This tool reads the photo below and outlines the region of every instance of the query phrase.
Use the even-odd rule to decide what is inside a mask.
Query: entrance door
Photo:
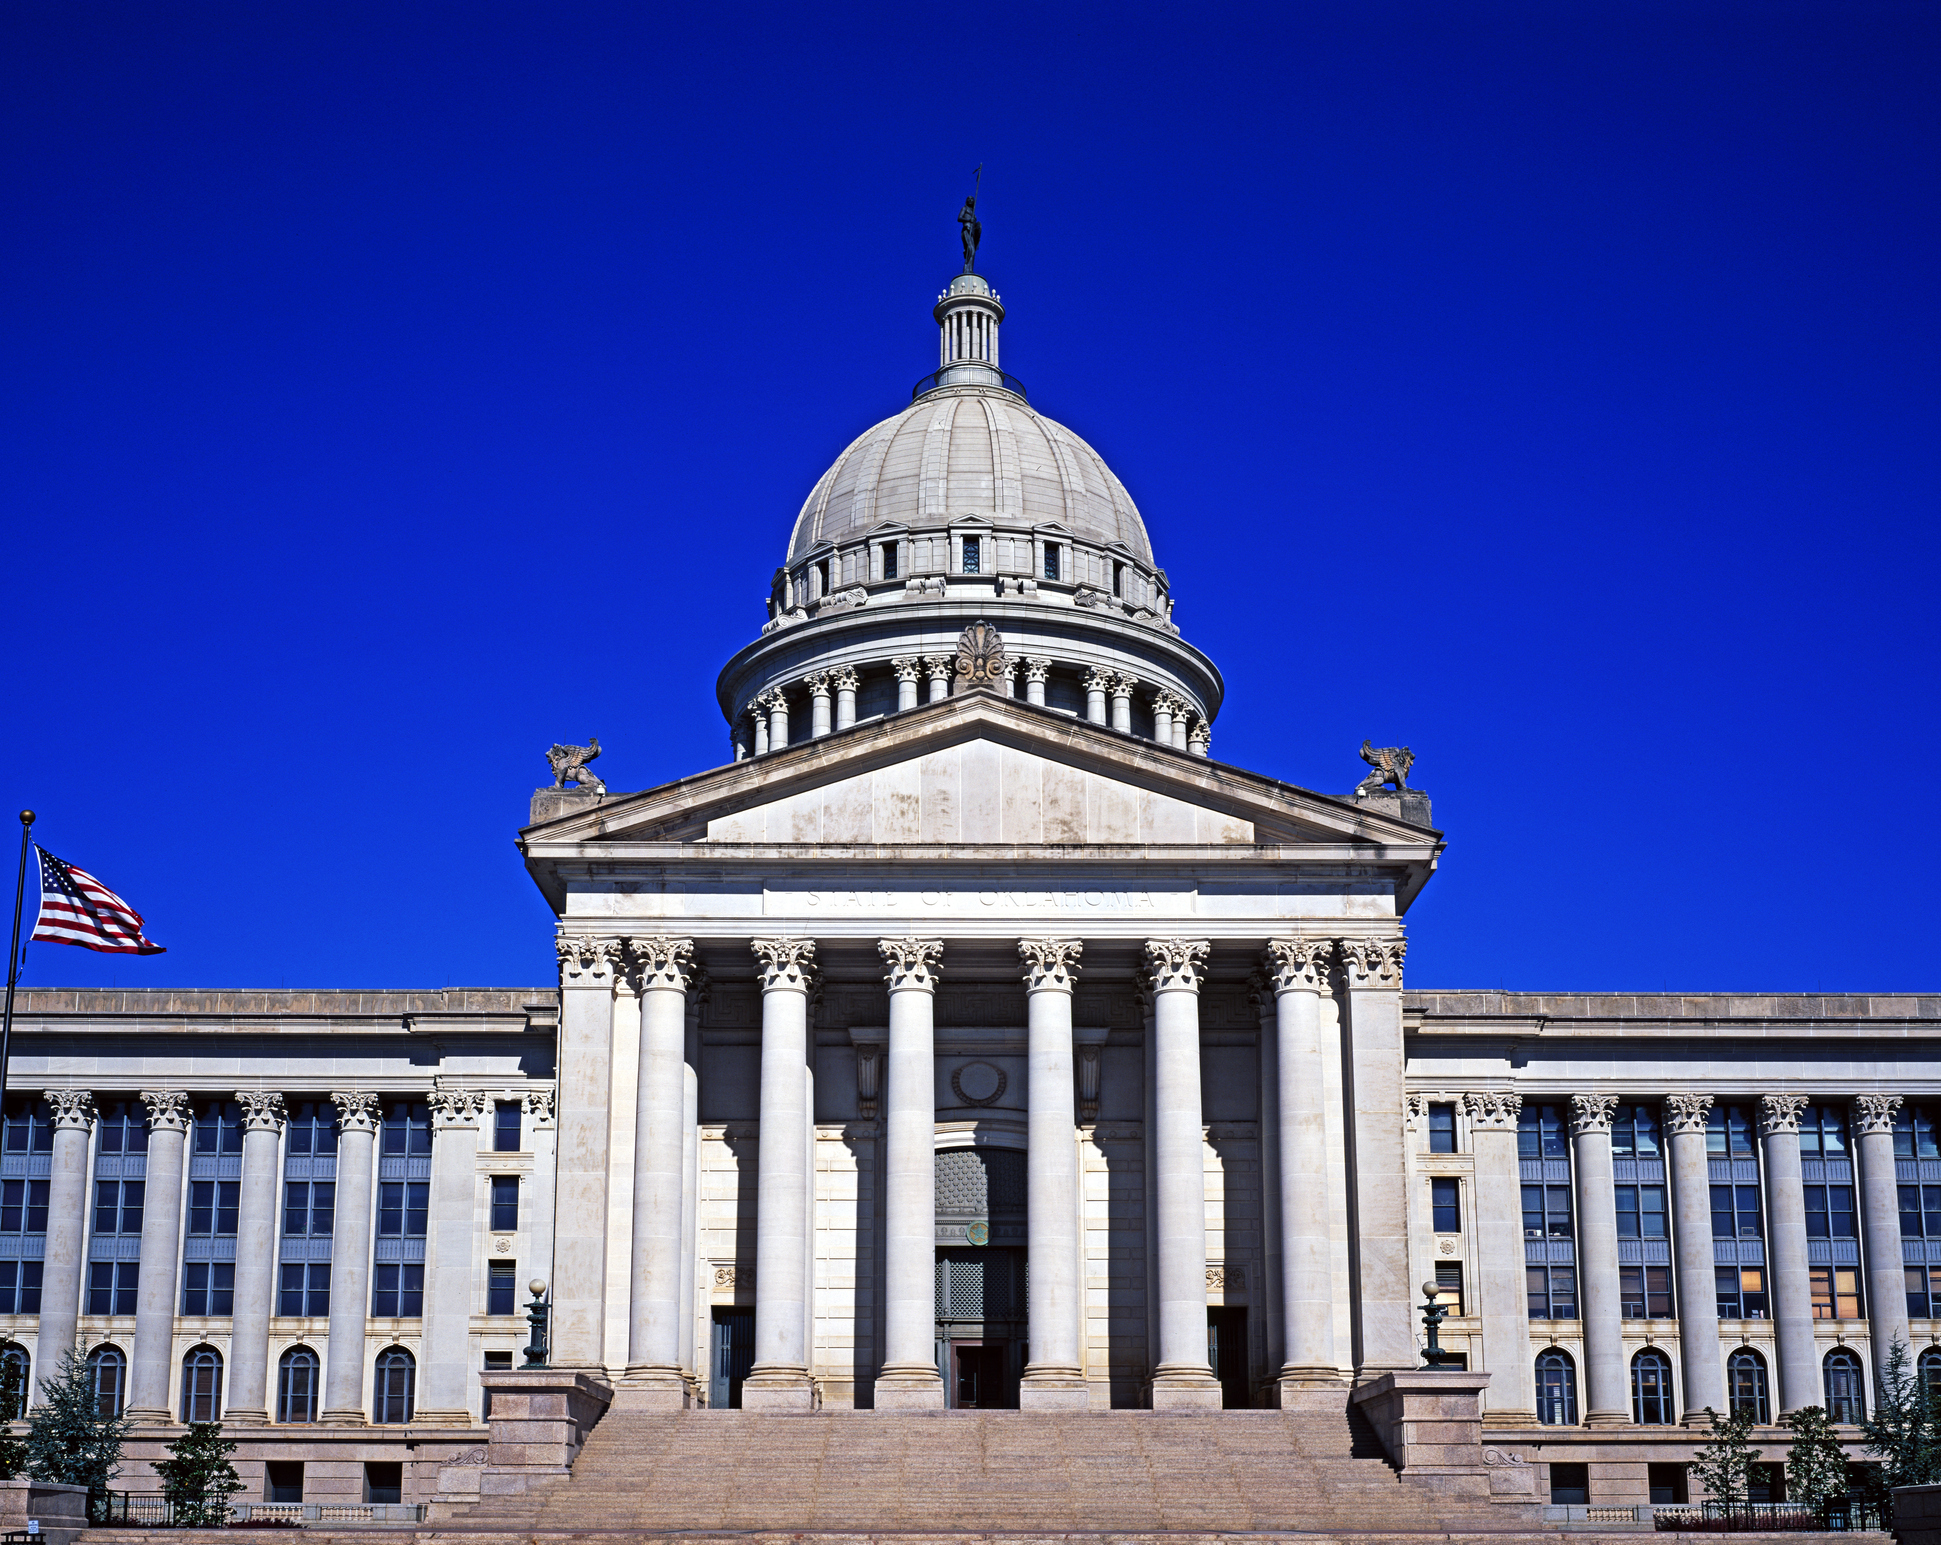
[[[1208,1308],[1208,1350],[1209,1362],[1222,1387],[1223,1408],[1247,1408],[1251,1405],[1247,1344],[1247,1311],[1244,1307]]]
[[[1009,1405],[1007,1372],[1008,1348],[1005,1342],[953,1341],[951,1345],[952,1371],[951,1405],[957,1409],[980,1409],[1001,1408]]]
[[[711,1370],[709,1401],[711,1408],[741,1408],[743,1383],[754,1362],[755,1314],[752,1308],[717,1308],[713,1310]]]

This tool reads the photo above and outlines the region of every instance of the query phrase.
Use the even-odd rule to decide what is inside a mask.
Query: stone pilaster
[[[138,1426],[172,1421],[168,1400],[173,1359],[172,1344],[181,1254],[181,1215],[186,1139],[192,1118],[186,1093],[176,1091],[144,1091],[140,1097],[147,1110],[149,1126],[139,1288],[127,1414]]]
[[[1405,938],[1338,939],[1335,950],[1346,988],[1350,1098],[1350,1195],[1356,1277],[1357,1383],[1386,1371],[1415,1368],[1414,1290],[1409,1278],[1404,1135],[1397,1113],[1403,1109],[1403,1065],[1401,993]]]
[[[276,1265],[277,1216],[280,1184],[280,1137],[287,1118],[281,1094],[243,1090],[236,1095],[244,1116],[243,1158],[234,1277],[234,1312],[224,1420],[232,1424],[249,1425],[268,1422],[268,1339]]]
[[[376,1095],[353,1090],[330,1096],[338,1112],[338,1140],[323,1421],[335,1425],[362,1424],[366,1419],[363,1389],[366,1324],[370,1298],[370,1262],[376,1134],[381,1117]]]
[[[1893,1146],[1893,1125],[1903,1098],[1897,1095],[1865,1094],[1856,1097],[1851,1108],[1856,1140],[1867,1281],[1867,1304],[1877,1378],[1883,1376],[1889,1350],[1894,1344],[1911,1345],[1899,1220],[1897,1174]]]
[[[1482,1370],[1491,1376],[1485,1400],[1484,1425],[1493,1428],[1534,1426],[1536,1417],[1528,1316],[1517,1131],[1522,1096],[1512,1091],[1472,1091],[1462,1096],[1474,1156],[1476,1254],[1478,1269],[1476,1300],[1482,1335]]]
[[[814,978],[814,942],[802,939],[774,938],[752,940],[762,992],[762,1024],[757,1183],[755,1362],[744,1384],[744,1407],[753,1410],[809,1410],[814,1399],[806,1344],[811,1292],[808,1227],[810,1203],[809,998]]]
[[[424,1338],[415,1424],[430,1426],[471,1426],[469,1406],[473,1365],[470,1325],[475,1305],[473,1293],[478,1186],[477,1161],[480,1118],[492,1107],[488,1095],[470,1090],[437,1087],[427,1096],[433,1123],[432,1171],[429,1195]]]
[[[1684,1093],[1667,1096],[1664,1105],[1670,1150],[1674,1216],[1676,1279],[1685,1424],[1706,1425],[1705,1409],[1727,1410],[1719,1342],[1706,1129],[1712,1096]]]
[[[87,1215],[89,1143],[96,1115],[91,1092],[58,1089],[43,1094],[52,1111],[54,1131],[37,1360],[42,1380],[56,1372],[61,1353],[76,1345],[80,1289],[84,1266],[84,1234]]]
[[[878,1409],[943,1409],[944,1391],[935,1356],[935,1119],[934,998],[943,946],[941,940],[909,938],[879,940],[889,998],[889,1046],[887,1074],[885,1236],[885,1357],[874,1386]]]
[[[1626,1425],[1630,1420],[1627,1368],[1624,1356],[1611,1131],[1618,1097],[1611,1095],[1577,1095],[1571,1099],[1571,1128],[1578,1208],[1577,1229],[1577,1265],[1586,1362],[1586,1424],[1593,1426]]]
[[[1020,1388],[1020,1407],[1041,1410],[1084,1410],[1090,1403],[1081,1359],[1082,1269],[1079,1245],[1079,1170],[1074,1099],[1073,989],[1082,951],[1079,940],[1029,939],[1019,942],[1027,993],[1027,1215],[1029,1275],[1029,1355]]]
[[[561,1007],[558,1062],[556,1208],[550,1331],[554,1367],[604,1370],[607,1275],[608,1185],[615,976],[623,955],[618,940],[564,934],[556,940],[561,969]]]

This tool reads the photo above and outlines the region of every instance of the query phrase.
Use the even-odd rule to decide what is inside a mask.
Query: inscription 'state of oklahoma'
[[[845,912],[898,915],[971,915],[1001,913],[1139,913],[1185,915],[1193,911],[1193,891],[1004,889],[1000,890],[770,890],[765,891],[765,911],[770,913]]]

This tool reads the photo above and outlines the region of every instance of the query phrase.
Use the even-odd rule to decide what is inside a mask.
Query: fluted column
[[[61,1353],[76,1345],[80,1288],[83,1271],[84,1227],[87,1215],[89,1142],[96,1114],[89,1091],[47,1091],[44,1096],[52,1111],[54,1132],[50,1171],[49,1204],[37,1355],[38,1372],[42,1381],[57,1373]]]
[[[1335,953],[1347,988],[1352,1191],[1357,1265],[1357,1381],[1415,1367],[1414,1286],[1409,1280],[1404,1129],[1397,1115],[1404,1107],[1401,996],[1404,938],[1338,939]]]
[[[912,938],[879,940],[889,998],[889,1045],[886,1105],[885,1284],[885,1358],[874,1387],[878,1409],[943,1409],[944,1393],[935,1353],[935,1122],[934,997],[943,942]]]
[[[928,701],[933,703],[946,699],[949,695],[950,682],[954,673],[955,656],[947,655],[926,655],[923,662],[928,681]]]
[[[1474,1153],[1475,1189],[1474,1221],[1478,1275],[1475,1295],[1482,1336],[1482,1369],[1492,1379],[1485,1393],[1484,1425],[1495,1428],[1535,1426],[1536,1416],[1528,1316],[1517,1129],[1522,1097],[1513,1091],[1473,1091],[1462,1096]]]
[[[1275,1055],[1282,1298],[1278,1305],[1285,1353],[1278,1374],[1283,1409],[1316,1402],[1311,1392],[1333,1390],[1338,1403],[1341,1381],[1333,1350],[1333,1305],[1323,1053],[1319,1019],[1320,997],[1329,991],[1334,944],[1329,940],[1289,939],[1269,941],[1262,964],[1273,995]]]
[[[244,1114],[244,1131],[234,1283],[234,1307],[231,1348],[226,1380],[226,1421],[235,1424],[259,1424],[268,1422],[268,1339],[277,1261],[277,1216],[280,1185],[280,1139],[286,1116],[282,1095],[245,1090],[236,1096]]]
[[[898,684],[898,712],[918,707],[920,663],[918,659],[913,657],[892,658],[891,665]]]
[[[1106,698],[1116,675],[1110,670],[1094,667],[1087,670],[1084,681],[1087,703],[1085,716],[1088,722],[1104,726],[1107,722]]]
[[[550,1330],[553,1366],[599,1371],[604,1367],[606,1295],[611,1076],[615,973],[622,954],[617,940],[562,935],[556,941],[561,967],[561,1008],[558,1063],[556,1207]]]
[[[1853,1105],[1863,1226],[1871,1341],[1878,1379],[1883,1377],[1890,1348],[1896,1343],[1904,1347],[1911,1345],[1899,1220],[1897,1170],[1893,1147],[1893,1124],[1903,1098],[1894,1095],[1866,1094],[1855,1097]]]
[[[639,1050],[635,1129],[628,1368],[628,1387],[616,1397],[616,1409],[679,1410],[687,1405],[688,1387],[682,1374],[680,1350],[682,1223],[686,1028],[686,993],[692,968],[692,940],[653,935],[627,941],[636,968],[640,1002]]]
[[[1577,1234],[1580,1311],[1584,1328],[1586,1373],[1586,1424],[1595,1427],[1630,1423],[1627,1370],[1624,1357],[1611,1128],[1618,1097],[1611,1095],[1577,1095],[1571,1100],[1571,1124],[1578,1207]]]
[[[1081,1357],[1082,1268],[1079,1249],[1079,1167],[1076,1134],[1072,993],[1083,945],[1077,940],[1030,939],[1019,942],[1027,991],[1027,1207],[1029,1356],[1019,1390],[1022,1409],[1083,1410],[1090,1404]]]
[[[342,1092],[330,1096],[339,1113],[326,1372],[322,1420],[330,1424],[360,1424],[366,1421],[363,1386],[366,1323],[370,1297],[370,1263],[375,1143],[380,1114],[376,1095],[363,1092]]]
[[[1813,1323],[1799,1135],[1799,1116],[1808,1099],[1801,1094],[1764,1095],[1761,1101],[1760,1134],[1768,1223],[1768,1269],[1777,1342],[1778,1388],[1775,1408],[1778,1413],[1824,1404]]]
[[[811,738],[818,738],[827,735],[831,729],[831,691],[830,672],[818,671],[811,673],[804,681],[811,698]]]
[[[859,685],[859,674],[853,667],[843,666],[830,671],[829,678],[836,694],[835,729],[839,731],[852,727],[856,717],[856,696]]]
[[[1030,705],[1044,706],[1046,682],[1051,664],[1049,659],[1038,657],[1025,657],[1022,663],[1025,677],[1026,701]]]
[[[1725,1414],[1726,1406],[1719,1340],[1706,1127],[1712,1096],[1674,1093],[1665,1099],[1673,1188],[1676,1280],[1685,1424],[1706,1425],[1705,1408]]]
[[[472,1364],[470,1326],[474,1306],[473,1279],[479,1183],[477,1161],[480,1117],[492,1106],[487,1095],[474,1091],[438,1088],[428,1096],[434,1131],[429,1203],[423,1355],[414,1423],[432,1426],[468,1426]]]
[[[175,1091],[144,1091],[140,1097],[147,1110],[149,1130],[137,1314],[132,1357],[127,1415],[140,1426],[173,1420],[168,1404],[172,1359],[172,1338],[181,1255],[181,1213],[186,1138],[191,1118],[187,1094]]]
[[[1155,1079],[1154,1189],[1156,1194],[1159,1360],[1153,1376],[1153,1409],[1219,1409],[1222,1394],[1207,1357],[1204,1135],[1200,1079],[1199,996],[1209,945],[1205,940],[1167,939],[1146,942],[1147,986],[1152,999]]]
[[[808,1410],[813,1400],[806,1331],[811,1293],[808,1235],[811,1126],[808,1012],[815,946],[811,940],[779,938],[752,940],[762,997],[757,1196],[755,1362],[743,1386],[746,1410]]]

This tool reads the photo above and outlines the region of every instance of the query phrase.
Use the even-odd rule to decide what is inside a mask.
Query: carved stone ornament
[[[1523,1455],[1493,1447],[1485,1447],[1483,1451],[1483,1464],[1488,1467],[1509,1467],[1526,1466],[1528,1462]]]
[[[857,1086],[859,1109],[864,1116],[873,1118],[877,1114],[882,1060],[879,1048],[873,1045],[861,1045],[856,1048]]]
[[[939,939],[910,938],[878,940],[879,953],[888,967],[884,978],[891,992],[906,990],[934,991],[939,976],[943,942]]]
[[[1861,1094],[1853,1101],[1857,1131],[1862,1134],[1892,1132],[1897,1112],[1903,1103],[1901,1095]]]
[[[555,1092],[551,1089],[528,1090],[521,1100],[523,1113],[533,1119],[536,1126],[549,1126],[553,1123],[555,1108]]]
[[[1209,940],[1175,939],[1145,941],[1145,978],[1148,991],[1188,990],[1197,992],[1202,984],[1206,958],[1210,949]]]
[[[1285,991],[1327,992],[1329,988],[1329,968],[1335,952],[1333,940],[1296,938],[1269,941],[1263,953],[1262,964],[1269,985],[1276,995]]]
[[[615,966],[623,954],[618,940],[560,934],[555,941],[561,969],[563,987],[611,987]]]
[[[1089,1043],[1078,1047],[1077,1076],[1080,1119],[1086,1121],[1095,1121],[1097,1117],[1101,1080],[1101,1047]]]
[[[754,1267],[740,1267],[732,1265],[716,1266],[714,1273],[714,1286],[718,1289],[732,1290],[738,1287],[752,1288],[755,1277]]]
[[[1408,940],[1398,937],[1389,939],[1344,939],[1336,941],[1336,955],[1351,986],[1399,986]]]
[[[1571,1097],[1571,1130],[1573,1135],[1611,1131],[1618,1099],[1616,1095],[1576,1095]]]
[[[682,991],[687,988],[695,969],[692,958],[694,946],[692,939],[655,935],[625,940],[633,964],[636,991],[665,990]]]
[[[1043,684],[1047,678],[1052,663],[1048,658],[1038,657],[1025,657],[1023,663],[1026,682]]]
[[[149,1127],[155,1131],[174,1131],[186,1133],[192,1121],[187,1093],[177,1091],[145,1091],[140,1094],[140,1099],[146,1109]]]
[[[1205,1268],[1205,1285],[1210,1290],[1225,1292],[1228,1288],[1240,1289],[1245,1287],[1245,1277],[1244,1268],[1221,1265],[1210,1265]]]
[[[868,591],[860,585],[854,585],[833,591],[822,599],[817,608],[818,613],[843,611],[862,607],[868,603]]]
[[[1112,697],[1129,701],[1140,684],[1138,678],[1123,672],[1116,672],[1111,686],[1109,690]]]
[[[1084,676],[1084,686],[1087,692],[1110,692],[1116,679],[1116,673],[1108,669],[1100,667],[1090,667]]]
[[[1464,1111],[1473,1128],[1480,1130],[1514,1131],[1517,1126],[1522,1100],[1520,1094],[1508,1091],[1471,1091],[1462,1096]]]
[[[484,1466],[487,1462],[487,1453],[485,1447],[475,1447],[463,1451],[452,1458],[443,1462],[452,1465],[475,1466]]]
[[[956,675],[966,688],[999,691],[1004,678],[1006,659],[1003,640],[997,629],[986,621],[979,619],[965,628],[959,639],[955,665]]]
[[[851,666],[840,666],[831,670],[828,675],[831,686],[838,691],[855,691],[859,687],[860,679],[858,672]]]
[[[1761,1100],[1760,1135],[1766,1137],[1781,1134],[1798,1134],[1800,1116],[1808,1101],[1807,1096],[1795,1094],[1764,1095]]]
[[[1381,790],[1384,786],[1391,785],[1398,791],[1407,788],[1407,776],[1414,760],[1412,751],[1406,747],[1373,748],[1371,741],[1365,740],[1359,754],[1362,760],[1374,769],[1354,790],[1354,796],[1358,797]]]
[[[380,1119],[379,1101],[376,1094],[362,1091],[349,1091],[331,1094],[330,1098],[338,1113],[339,1132],[376,1132]]]
[[[1426,1095],[1412,1093],[1405,1096],[1405,1126],[1407,1130],[1417,1130],[1421,1120],[1426,1113],[1428,1099]]]
[[[1195,714],[1195,721],[1188,735],[1189,748],[1198,756],[1207,756],[1210,746],[1210,725],[1203,719]]]
[[[245,1131],[280,1132],[287,1119],[283,1096],[279,1093],[248,1091],[238,1093],[236,1097],[242,1109]]]
[[[604,796],[606,789],[602,780],[586,770],[586,764],[602,755],[597,737],[590,737],[590,746],[554,744],[546,754],[554,776],[553,788],[564,790],[568,781],[574,782],[580,792]]]
[[[1081,941],[1039,938],[1020,940],[1018,948],[1026,967],[1024,977],[1028,993],[1043,990],[1059,990],[1069,992],[1073,989],[1083,947]]]
[[[815,975],[814,961],[815,945],[811,940],[787,938],[752,939],[751,946],[757,961],[757,979],[762,990],[793,990],[807,993],[813,983]]]
[[[830,673],[825,669],[811,673],[803,679],[803,684],[813,698],[827,698],[831,691]]]
[[[474,1091],[446,1089],[434,1089],[426,1098],[433,1117],[435,1130],[456,1128],[474,1127],[491,1103],[484,1094]]]
[[[54,1127],[58,1130],[90,1130],[95,1119],[95,1109],[91,1093],[87,1091],[62,1090],[45,1092],[44,1097],[51,1109]]]
[[[1667,1127],[1671,1133],[1703,1134],[1706,1129],[1709,1112],[1713,1102],[1712,1096],[1684,1093],[1667,1095],[1664,1104]]]
[[[950,655],[930,655],[922,658],[926,674],[931,681],[943,680],[947,682],[952,676],[955,666],[955,657]]]
[[[950,1076],[951,1087],[963,1105],[981,1107],[993,1105],[1002,1097],[1008,1085],[1008,1074],[1001,1068],[986,1061],[976,1060],[964,1064],[953,1070]]]
[[[920,673],[920,661],[912,657],[898,657],[891,660],[891,667],[898,682],[914,684],[918,682]]]

